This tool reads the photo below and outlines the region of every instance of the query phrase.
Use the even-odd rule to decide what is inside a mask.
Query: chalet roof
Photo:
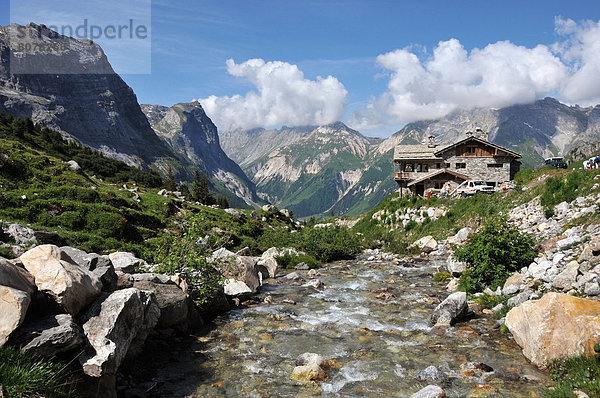
[[[448,146],[442,148],[438,150],[433,154],[436,156],[441,156],[445,152],[458,146],[466,143],[470,141],[474,141],[482,144],[490,146],[497,149],[505,152],[509,155],[513,156],[516,158],[522,158],[521,154],[518,153],[501,146],[474,136],[466,137],[466,138]]]
[[[468,180],[470,178],[469,177],[463,174],[455,172],[451,170],[447,169],[440,169],[425,175],[425,176],[419,178],[411,182],[406,186],[411,186],[424,181],[432,178],[433,177],[446,173],[464,180]]]
[[[439,149],[436,147],[430,147],[427,145],[396,145],[394,152],[394,159],[403,160],[433,160],[440,159],[434,153]]]

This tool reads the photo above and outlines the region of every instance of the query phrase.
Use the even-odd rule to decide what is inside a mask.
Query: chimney
[[[435,136],[431,135],[427,138],[429,139],[428,147],[430,148],[434,148],[436,147],[435,140]]]
[[[471,131],[467,131],[466,134],[467,137],[469,137],[473,136],[474,133]]]
[[[483,131],[481,128],[477,128],[476,131],[479,138],[487,141],[488,139],[488,133]]]

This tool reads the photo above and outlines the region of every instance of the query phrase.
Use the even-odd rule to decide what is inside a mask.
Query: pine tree
[[[170,167],[168,173],[167,177],[164,182],[164,188],[168,191],[175,191],[177,188],[177,183],[172,169]]]
[[[227,198],[224,196],[222,196],[218,198],[217,203],[219,207],[224,209],[229,208],[229,204]]]

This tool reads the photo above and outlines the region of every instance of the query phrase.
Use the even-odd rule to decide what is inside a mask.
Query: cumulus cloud
[[[410,48],[399,49],[377,56],[377,64],[389,72],[389,82],[385,93],[371,100],[366,108],[355,111],[349,123],[358,129],[377,129],[389,124],[399,124],[422,119],[429,119],[441,117],[457,109],[468,109],[476,107],[500,107],[530,102],[547,95],[557,96],[566,102],[587,104],[598,103],[600,95],[600,23],[586,22],[579,24],[567,19],[556,18],[556,32],[565,39],[551,46],[539,45],[533,48],[519,46],[507,41],[496,42],[481,49],[477,48],[467,51],[456,38],[439,42],[431,54],[422,59]]]
[[[246,79],[256,87],[256,91],[251,91],[243,95],[224,96],[218,97],[214,95],[204,99],[199,99],[206,112],[220,130],[240,128],[268,127],[284,124],[295,126],[312,124],[321,125],[339,120],[344,112],[346,102],[347,90],[335,77],[329,76],[325,78],[319,76],[314,80],[306,79],[302,71],[295,65],[278,61],[265,62],[261,59],[253,59],[237,64],[231,59],[226,61],[228,74]]]

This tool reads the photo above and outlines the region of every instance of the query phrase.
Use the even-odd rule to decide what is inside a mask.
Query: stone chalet
[[[476,133],[468,132],[466,138],[447,146],[439,147],[434,141],[434,136],[429,136],[429,145],[399,145],[395,147],[394,156],[394,178],[400,188],[401,193],[411,192],[423,196],[429,192],[439,193],[444,189],[453,190],[462,182],[466,180],[482,180],[492,186],[498,186],[505,182],[512,180],[520,167],[520,154],[488,141],[487,134],[478,128]]]

